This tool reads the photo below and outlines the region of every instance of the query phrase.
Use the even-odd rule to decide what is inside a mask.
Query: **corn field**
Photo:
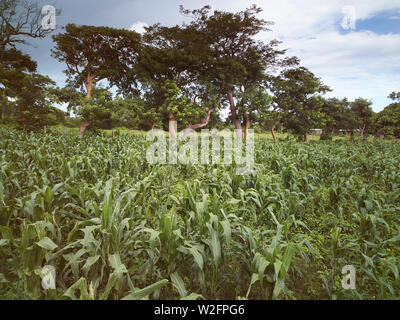
[[[400,299],[400,144],[395,142],[313,142],[308,144],[291,141],[273,143],[262,139],[255,141],[255,172],[250,176],[237,176],[234,165],[149,165],[146,160],[147,141],[140,135],[88,136],[83,139],[72,135],[32,134],[0,129],[0,299],[136,299],[396,299]],[[343,290],[342,285],[342,267],[353,264],[357,271],[357,290]],[[55,289],[44,290],[41,284],[43,276],[42,267],[52,265],[56,271]]]

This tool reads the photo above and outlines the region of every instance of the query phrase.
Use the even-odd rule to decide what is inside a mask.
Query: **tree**
[[[182,91],[177,85],[175,81],[166,80],[162,88],[165,93],[165,102],[163,106],[164,113],[169,116],[169,120],[176,121],[180,123],[184,126],[193,130],[203,127],[207,124],[210,118],[210,114],[215,110],[213,108],[209,109],[207,113],[206,118],[202,118],[201,122],[195,125],[190,124],[196,121],[201,117],[204,116],[205,109],[198,105],[194,103],[184,95]],[[174,124],[170,123],[171,124],[169,128],[171,136],[175,138],[177,134],[175,131]]]
[[[5,110],[9,113],[16,114],[17,118],[17,125],[25,130],[34,130],[41,126],[46,120],[45,113],[55,113],[59,112],[51,106],[52,101],[56,98],[53,92],[54,83],[49,78],[36,74],[37,64],[27,55],[16,49],[16,45],[28,44],[27,39],[43,38],[53,30],[44,30],[41,25],[41,8],[38,1],[12,0],[2,0],[0,3],[0,83],[3,87],[1,91],[3,98],[2,109],[0,113],[2,115],[6,106],[12,104],[13,110]],[[8,98],[14,99],[13,103],[8,103]],[[60,15],[60,10],[55,13]]]
[[[94,85],[103,79],[107,79],[111,87],[115,85],[122,91],[127,91],[136,86],[136,81],[134,69],[140,47],[140,35],[133,31],[105,27],[83,26],[78,26],[74,24],[68,24],[65,28],[65,33],[53,36],[53,39],[56,44],[52,52],[53,57],[66,64],[67,68],[65,72],[68,78],[68,85],[75,88],[80,88],[85,87],[87,100],[91,100]],[[82,136],[86,127],[91,125],[90,120],[82,123],[80,130]],[[95,106],[92,104],[88,103],[88,105]]]
[[[288,127],[300,134],[304,135],[304,139],[307,143],[309,130],[318,125],[321,125],[324,119],[324,115],[322,111],[323,104],[323,100],[320,95],[332,90],[328,86],[324,85],[321,80],[314,75],[311,71],[303,67],[285,70],[281,72],[279,76],[275,77],[272,84],[271,89],[274,95],[274,100],[285,116],[285,120]]]
[[[337,132],[341,130],[351,130],[351,122],[352,116],[349,102],[346,98],[342,99],[334,98],[324,100],[322,109],[325,115],[326,115],[326,119],[324,128],[324,132],[328,134],[333,134],[331,133]]]
[[[170,135],[175,138],[176,134],[174,123],[178,120],[178,126],[195,130],[206,126],[209,122],[211,115],[220,106],[212,85],[196,77],[196,58],[193,39],[197,38],[197,31],[185,26],[164,27],[157,24],[147,28],[143,38],[143,46],[137,67],[137,73],[141,84],[141,88],[144,92],[144,97],[151,111],[150,115],[156,115],[169,124]]]
[[[241,129],[241,121],[235,101],[238,97],[239,88],[243,86],[251,88],[265,78],[265,73],[268,69],[287,64],[290,60],[280,59],[286,50],[277,50],[278,41],[272,41],[266,44],[253,38],[261,31],[270,31],[269,27],[274,23],[257,18],[256,16],[263,10],[255,5],[243,11],[236,13],[217,11],[210,14],[210,6],[206,6],[200,9],[190,11],[181,7],[181,12],[194,20],[186,27],[191,30],[192,38],[191,51],[194,57],[192,60],[195,67],[193,71],[197,78],[213,84],[214,88],[228,100],[232,119],[236,129]]]
[[[245,89],[244,85],[241,89],[239,99],[237,104],[240,114],[244,115],[245,130],[244,135],[247,140],[248,137],[248,131],[250,127],[252,121],[259,123],[263,127],[270,127],[271,123],[272,110],[270,109],[272,105],[272,98],[264,87],[260,85],[256,86],[252,86]]]
[[[389,136],[393,136],[400,139],[400,102],[396,102],[398,103],[393,103],[388,106],[382,111],[378,113],[376,119],[375,123],[377,131],[383,136],[385,135]]]
[[[46,123],[47,118],[45,117],[50,113],[57,114],[57,109],[51,106],[56,102],[58,102],[57,96],[54,92],[55,88],[55,83],[48,77],[34,73],[32,74],[25,74],[19,83],[18,87],[15,88],[16,96],[14,106],[15,104],[15,113],[18,127],[26,131],[33,131],[41,129]]]
[[[0,83],[3,87],[1,90],[3,100],[1,114],[6,113],[9,115],[15,115],[18,128],[28,131],[37,130],[45,125],[48,118],[44,115],[51,114],[58,114],[56,109],[51,105],[58,100],[55,91],[55,83],[49,78],[36,73],[37,64],[29,56],[14,48],[11,48],[0,51],[0,59],[1,63],[0,74]],[[12,99],[13,103],[9,103],[8,99]],[[13,108],[6,107],[10,105]]]
[[[125,98],[118,96],[113,99],[112,104],[112,110],[110,122],[111,127],[118,126],[123,126],[130,129],[135,128],[139,128],[141,124],[142,113],[144,106],[143,100],[139,99],[129,98]]]
[[[93,130],[100,128],[110,128],[114,103],[112,95],[106,88],[100,86],[94,85],[92,89],[92,95],[91,99],[87,99],[86,95],[68,86],[58,91],[57,96],[60,102],[67,103],[67,111],[72,111],[77,115],[81,117],[84,123],[90,123]]]
[[[387,97],[393,100],[394,101],[400,101],[400,92],[393,92]]]
[[[351,111],[354,113],[353,129],[357,128],[360,132],[361,137],[364,137],[365,130],[372,124],[372,118],[374,114],[374,113],[371,107],[372,103],[371,101],[362,98],[358,98],[350,104]]]
[[[53,31],[51,30],[46,30],[41,27],[41,9],[39,1],[29,0],[2,0],[0,3],[0,50],[6,50],[7,47],[11,47],[15,49],[17,44],[27,44],[26,38],[43,38]],[[58,10],[55,14],[59,15],[62,11]]]
[[[10,49],[0,51],[0,81],[1,87],[0,93],[2,98],[2,102],[0,112],[0,118],[2,118],[3,114],[7,112],[8,97],[15,98],[17,93],[17,90],[21,81],[23,80],[27,73],[36,72],[36,64],[28,55],[24,55],[21,51],[12,48]]]

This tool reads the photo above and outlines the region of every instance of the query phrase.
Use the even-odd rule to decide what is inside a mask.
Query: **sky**
[[[287,55],[300,57],[301,65],[309,69],[333,90],[327,97],[347,98],[351,100],[361,97],[372,100],[374,111],[379,112],[391,102],[387,97],[392,91],[400,91],[400,0],[392,0],[271,0],[149,0],[44,0],[42,5],[53,5],[63,13],[56,18],[57,28],[52,34],[62,32],[61,27],[69,23],[131,29],[139,32],[143,31],[144,26],[159,23],[170,26],[183,23],[187,19],[179,13],[179,4],[191,10],[209,4],[214,9],[234,12],[243,10],[255,3],[264,10],[258,17],[274,22],[272,31],[259,34],[257,39],[268,41],[274,39],[282,40],[281,49],[287,49]],[[51,57],[52,40],[50,36],[42,40],[30,40],[31,45],[20,47],[23,51],[29,53],[38,64],[38,72],[48,75],[60,86],[65,85],[64,65]]]

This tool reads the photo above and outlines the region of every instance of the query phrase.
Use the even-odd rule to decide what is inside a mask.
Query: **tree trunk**
[[[275,133],[275,127],[273,127],[275,126],[271,127],[271,133],[274,141],[278,140],[277,139]]]
[[[93,83],[94,85],[96,76],[89,73],[86,80],[85,85],[87,91],[86,98],[91,99],[92,97]]]
[[[307,143],[309,142],[309,137],[307,131],[304,136],[306,144]]]
[[[175,129],[175,115],[173,114],[169,114],[169,131],[170,137],[175,138],[177,137],[177,133]]]
[[[82,139],[84,135],[84,133],[85,131],[88,126],[90,126],[90,122],[82,122],[80,126],[79,133],[79,134],[81,137]]]
[[[365,125],[361,128],[360,133],[362,140],[365,140],[364,136],[366,125]]]
[[[229,89],[227,93],[229,102],[233,121],[235,126],[235,129],[242,129],[240,121],[237,115],[235,103],[233,97],[233,92],[230,90]]]
[[[354,141],[354,134],[353,129],[350,133],[350,141]]]
[[[201,122],[197,124],[193,125],[189,125],[187,129],[190,129],[195,130],[201,128],[202,128],[208,125],[210,118],[211,113],[215,110],[214,109],[210,109],[207,114],[207,117],[203,119],[201,119]]]
[[[96,75],[92,75],[89,73],[86,80],[85,85],[87,92],[86,97],[87,99],[91,99],[92,97],[93,84],[97,81],[95,81]],[[90,126],[90,122],[86,121],[85,121],[81,123],[79,131],[80,136],[83,137],[85,131],[88,126]]]
[[[251,125],[251,121],[249,115],[247,114],[245,114],[245,139],[249,138],[248,137],[248,131]]]

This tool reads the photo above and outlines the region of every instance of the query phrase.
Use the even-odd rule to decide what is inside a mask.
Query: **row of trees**
[[[146,130],[157,127],[168,128],[172,136],[177,136],[172,121],[177,121],[180,128],[198,129],[220,123],[220,113],[225,107],[231,111],[227,121],[237,129],[244,127],[244,135],[253,124],[265,130],[270,130],[275,140],[275,129],[282,126],[304,136],[306,142],[311,128],[324,128],[327,134],[343,129],[353,133],[357,128],[362,135],[374,131],[398,136],[398,103],[393,104],[377,115],[373,113],[369,101],[358,99],[350,103],[345,99],[326,99],[322,95],[332,90],[311,72],[302,66],[296,57],[286,57],[286,50],[280,50],[278,41],[262,42],[255,39],[260,32],[269,31],[273,23],[258,18],[261,9],[254,5],[246,10],[236,13],[217,11],[211,12],[209,5],[197,10],[188,10],[181,7],[180,12],[191,19],[189,23],[168,27],[157,24],[147,28],[145,33],[141,35],[133,31],[104,27],[67,25],[62,33],[52,36],[55,44],[51,55],[66,66],[67,87],[59,89],[50,78],[36,74],[36,63],[14,47],[18,43],[24,43],[26,37],[45,37],[49,32],[38,27],[40,14],[37,5],[19,0],[4,0],[0,6],[1,17],[0,56],[1,69],[0,74],[4,99],[3,108],[16,117],[18,125],[26,131],[42,126],[50,113],[55,117],[62,117],[63,113],[52,107],[57,103],[68,103],[68,108],[81,117],[80,132],[82,136],[86,128],[117,125]],[[110,94],[110,88],[116,88],[117,96]],[[398,100],[400,94],[393,93],[391,97]],[[108,88],[101,86],[102,79]]]

